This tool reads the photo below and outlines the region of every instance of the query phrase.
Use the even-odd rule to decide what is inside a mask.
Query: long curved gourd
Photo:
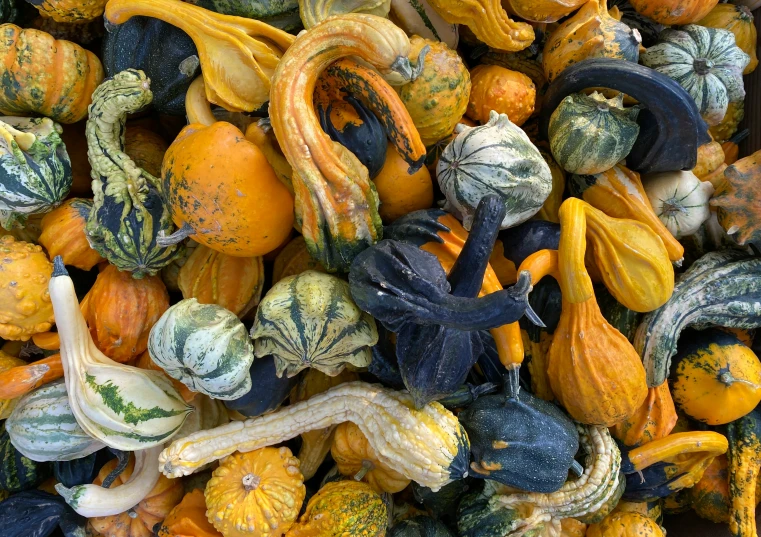
[[[9,369],[0,373],[0,400],[14,399],[22,396],[28,393],[35,388],[63,377],[63,369],[59,353],[26,365],[20,365]]]
[[[116,488],[105,488],[95,484],[79,485],[69,489],[60,483],[55,485],[56,490],[77,513],[88,518],[117,515],[130,509],[136,505],[149,494],[159,480],[160,474],[158,460],[162,445],[151,448],[135,452],[135,467],[128,481]]]
[[[694,168],[697,162],[697,148],[711,141],[705,124],[693,99],[677,82],[654,70],[634,63],[611,59],[596,58],[581,61],[567,68],[552,82],[544,96],[541,114],[540,132],[546,140],[551,114],[566,96],[593,87],[607,87],[621,91],[636,99],[644,106],[637,118],[640,128],[639,136],[626,159],[628,167],[641,173],[649,173]]]
[[[382,225],[378,210],[378,198],[366,169],[354,155],[323,132],[313,106],[312,98],[318,76],[334,61],[350,56],[356,56],[368,62],[383,75],[395,73],[409,81],[415,74],[409,62],[410,42],[405,33],[388,20],[371,15],[350,14],[334,17],[317,25],[297,39],[284,55],[272,78],[269,112],[272,126],[285,157],[293,168],[293,187],[295,192],[296,218],[311,254],[328,270],[347,270],[353,259],[358,253],[379,240],[382,234]],[[411,164],[425,157],[425,151],[420,142],[420,152],[413,154]]]
[[[110,0],[106,6],[105,19],[114,24],[122,24],[134,16],[153,17],[178,27],[189,35],[197,47],[208,100],[231,111],[253,111],[259,109],[269,98],[270,80],[283,53],[295,40],[292,35],[257,20],[220,14],[177,0]]]
[[[672,356],[677,352],[677,342],[681,331],[690,326],[699,329],[711,326],[721,326],[750,329],[761,326],[761,309],[758,305],[761,300],[761,259],[749,256],[738,250],[724,250],[709,253],[697,260],[677,281],[672,296],[664,306],[646,315],[636,333],[634,345],[642,357],[649,387],[659,386],[668,376]]]
[[[728,459],[729,463],[729,494],[730,498],[729,515],[729,524],[730,530],[735,537],[757,537],[755,510],[757,502],[756,495],[756,486],[761,466],[761,416],[756,409],[747,415],[728,425],[727,432],[729,443]]]
[[[412,399],[408,394],[361,382],[350,382],[335,387],[311,398],[266,415],[241,422],[233,422],[210,430],[197,432],[174,442],[162,452],[159,461],[163,473],[169,477],[177,477],[193,473],[208,463],[238,451],[245,452],[280,443],[309,430],[321,429],[350,420],[358,425],[381,462],[405,476],[436,491],[448,483],[467,476],[469,460],[469,444],[467,435],[453,414],[437,403],[432,403],[419,410],[412,409]]]

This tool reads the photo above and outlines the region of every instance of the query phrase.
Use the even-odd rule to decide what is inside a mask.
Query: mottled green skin
[[[86,232],[93,248],[120,270],[132,272],[135,279],[154,274],[174,260],[182,250],[180,246],[159,247],[155,241],[160,231],[170,236],[174,227],[160,191],[160,181],[136,165],[124,151],[124,133],[127,114],[137,112],[150,104],[152,97],[148,80],[142,71],[128,69],[103,82],[94,92],[86,130],[89,158],[92,169],[94,204],[87,221]]]
[[[256,19],[286,31],[290,31],[301,27],[301,20],[299,16],[299,5],[297,0],[187,0],[187,2],[218,13]]]
[[[729,444],[728,456],[730,511],[730,529],[735,536],[756,535],[755,513],[756,501],[756,485],[759,474],[759,466],[761,462],[761,415],[757,409],[747,415],[729,424],[727,428],[727,437]]]
[[[11,443],[9,434],[6,430],[4,422],[0,429],[0,490],[5,490],[13,493],[31,489],[36,487],[51,475],[52,468],[50,463],[38,463],[23,456]]]
[[[480,492],[471,492],[463,497],[458,508],[457,519],[457,524],[460,537],[504,537],[509,535],[521,525],[522,517],[518,511],[500,506],[498,502],[492,501],[493,496]],[[536,537],[542,533],[545,526],[541,525],[521,534],[524,537]]]
[[[16,21],[18,14],[18,10],[16,6],[16,0],[0,0],[0,23],[12,23]]]

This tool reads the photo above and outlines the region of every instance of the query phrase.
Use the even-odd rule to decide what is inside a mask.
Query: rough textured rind
[[[37,8],[41,15],[52,19],[57,22],[68,23],[76,23],[80,24],[90,21],[99,17],[103,14],[107,0],[36,0],[28,2]]]

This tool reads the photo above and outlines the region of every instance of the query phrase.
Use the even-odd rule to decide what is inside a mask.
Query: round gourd
[[[644,16],[649,18],[656,22],[666,25],[684,25],[697,22],[709,13],[713,7],[717,5],[718,0],[630,0],[630,2],[637,12]]]
[[[680,337],[679,349],[672,362],[670,378],[674,400],[679,409],[692,419],[712,425],[726,424],[748,414],[761,400],[761,364],[754,352],[734,336],[726,332],[712,329],[699,332],[684,332]]]
[[[447,200],[444,209],[459,218],[466,229],[470,229],[477,205],[483,196],[489,193],[498,193],[506,206],[506,214],[501,224],[500,229],[511,227],[528,219],[539,211],[552,190],[552,175],[549,167],[537,149],[522,130],[511,122],[507,115],[492,111],[487,124],[479,127],[459,126],[457,135],[441,154],[437,167],[437,178],[439,185]]]
[[[422,49],[427,46],[430,50],[424,55],[423,71],[413,81],[398,88],[400,98],[409,112],[423,143],[428,147],[450,135],[465,112],[471,88],[471,78],[466,66],[456,51],[451,49],[443,42],[425,39],[413,34],[409,58],[416,63]]]
[[[586,537],[664,537],[664,533],[658,524],[644,515],[634,512],[618,512],[608,515],[602,522],[588,526]]]
[[[757,44],[757,32],[754,23],[754,18],[748,6],[721,3],[716,5],[707,15],[697,22],[699,26],[728,30],[734,34],[736,45],[750,56],[750,61],[743,71],[743,76],[752,73],[758,64],[758,60],[756,52]]]
[[[534,112],[536,99],[536,87],[531,78],[520,72],[507,69],[497,65],[478,65],[471,72],[471,90],[466,113],[470,119],[483,123],[489,120],[491,110],[507,115],[511,122],[518,126],[522,126]]]
[[[36,461],[66,461],[87,456],[104,447],[102,443],[87,435],[78,424],[70,408],[65,382],[60,380],[41,387],[22,397],[6,423],[6,429],[15,448],[25,456]]]
[[[211,524],[206,517],[206,505],[203,490],[194,489],[185,495],[180,503],[171,510],[162,523],[158,531],[158,537],[179,537],[183,536],[196,537],[223,537]]]
[[[594,174],[606,171],[625,158],[632,148],[639,134],[639,126],[636,121],[639,109],[635,107],[624,109],[623,104],[623,94],[611,99],[606,99],[602,94],[595,92],[588,96],[583,94],[572,94],[565,98],[551,115],[548,133],[552,155],[560,166],[570,173],[583,174]]]
[[[409,166],[399,154],[395,147],[389,143],[387,149],[385,163],[379,174],[373,179],[380,203],[379,213],[384,223],[388,224],[410,212],[430,208],[434,202],[433,185],[430,174],[426,167],[422,167],[414,173],[409,174]]]
[[[691,171],[683,170],[679,171],[650,174],[644,177],[644,186],[647,197],[655,213],[672,235],[678,239],[694,234],[711,215],[709,200],[714,192],[712,184],[708,181],[702,181]]]
[[[205,492],[208,521],[226,537],[261,537],[282,535],[296,520],[306,493],[298,461],[287,447],[275,448],[268,447],[248,452],[233,454],[222,460],[207,484]]]
[[[745,95],[742,77],[743,71],[750,62],[750,57],[736,45],[734,35],[728,30],[710,28],[691,24],[678,29],[665,29],[659,36],[659,41],[656,45],[649,47],[641,57],[642,64],[669,76],[680,84],[694,99],[704,120],[711,126],[719,124],[726,113],[729,102],[742,100]]]
[[[71,198],[60,206],[44,216],[42,220],[42,232],[38,241],[47,251],[51,258],[60,255],[65,264],[84,270],[90,270],[103,259],[98,252],[91,248],[84,230],[87,218],[92,207],[92,200],[79,198]]]
[[[248,371],[253,359],[253,347],[244,326],[234,314],[222,307],[211,304],[200,304],[195,298],[180,301],[165,312],[151,330],[148,347],[152,359],[170,376],[180,381],[191,389],[217,399],[228,400],[237,399],[251,390],[251,379]]]
[[[47,462],[36,462],[22,455],[11,443],[9,434],[4,423],[0,426],[0,489],[13,493],[31,489],[36,487],[51,475],[51,464]]]
[[[290,241],[277,255],[274,262],[272,281],[275,283],[287,277],[296,275],[306,271],[326,272],[321,264],[310,255],[305,241],[303,236],[299,235]]]
[[[274,356],[279,378],[285,373],[289,378],[308,367],[312,367],[330,376],[335,376],[348,364],[357,367],[366,367],[371,361],[371,348],[377,341],[378,335],[373,317],[357,308],[351,296],[348,283],[334,276],[313,271],[308,271],[283,279],[275,284],[260,303],[250,337],[255,340],[255,352],[258,359],[268,355]]]

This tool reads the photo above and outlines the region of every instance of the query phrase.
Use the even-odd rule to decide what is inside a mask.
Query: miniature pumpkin
[[[673,430],[678,418],[668,383],[664,382],[659,387],[649,388],[647,397],[641,406],[629,417],[610,428],[612,435],[626,446],[638,446],[667,436]]]
[[[207,508],[203,491],[199,489],[193,489],[184,496],[181,502],[177,505],[167,514],[158,531],[158,537],[182,537],[186,536],[199,537],[222,537],[222,534],[217,531],[207,519],[206,514]]]
[[[77,198],[71,198],[62,205],[44,216],[42,222],[42,232],[39,238],[39,242],[47,251],[51,258],[60,255],[65,264],[84,270],[89,270],[104,260],[99,253],[91,248],[86,236],[85,229],[86,221],[92,206],[92,200]]]
[[[661,0],[654,2],[647,0],[630,0],[630,2],[637,12],[644,16],[664,25],[682,25],[696,23],[710,12],[717,4],[719,0]]]
[[[289,529],[297,517],[306,494],[298,461],[287,447],[276,448],[267,447],[253,451],[233,454],[222,460],[206,486],[205,495],[208,521],[226,537],[262,537],[270,535],[281,535]]]
[[[378,211],[384,223],[388,224],[405,215],[414,211],[431,208],[434,200],[433,187],[430,173],[425,166],[410,175],[408,165],[399,154],[393,144],[388,143],[384,166],[373,180],[380,203]]]
[[[20,340],[25,341],[35,334],[48,331],[54,321],[53,310],[47,287],[53,267],[40,246],[15,240],[11,235],[2,235],[0,239],[0,283],[0,337],[7,340]]]
[[[419,63],[421,52],[425,46],[429,47],[423,61],[423,69],[419,76],[409,83],[398,88],[401,101],[408,110],[424,145],[429,146],[449,136],[465,112],[471,92],[471,77],[463,61],[455,50],[440,42],[413,35],[410,40],[410,59]]]
[[[259,303],[264,285],[264,265],[262,257],[235,257],[218,252],[200,244],[193,251],[179,271],[177,283],[185,299],[194,298],[201,304],[216,304],[230,311],[239,317],[243,317]]]
[[[659,525],[651,519],[642,514],[634,512],[614,512],[606,517],[603,521],[589,526],[587,530],[586,537],[664,537],[664,534]]]
[[[275,283],[287,277],[292,276],[308,271],[326,272],[325,270],[309,253],[304,237],[300,235],[292,240],[280,251],[275,259],[273,267],[273,276],[272,281]]]
[[[487,122],[492,110],[502,114],[506,114],[515,125],[520,126],[533,114],[536,100],[536,87],[533,81],[523,73],[506,69],[497,65],[478,65],[471,71],[471,90],[466,112],[469,118],[483,123]]]
[[[354,481],[339,481],[326,484],[308,502],[306,510],[297,523],[286,533],[285,537],[308,537],[318,535],[322,537],[339,537],[345,535],[361,537],[384,537],[388,521],[388,516],[386,506],[380,495],[365,483]]]
[[[725,170],[723,179],[719,183],[713,197],[710,201],[710,205],[716,208],[718,220],[722,227],[738,244],[743,245],[749,242],[755,242],[761,239],[761,226],[758,219],[761,214],[761,199],[755,195],[754,190],[761,168],[761,150],[739,160]]]
[[[0,49],[3,65],[0,75],[4,80],[8,80],[8,88],[0,96],[0,113],[4,115],[15,115],[33,113],[39,114],[61,123],[74,123],[86,117],[92,94],[104,76],[102,65],[94,54],[69,41],[57,41],[47,33],[31,29],[22,29],[12,24],[3,24],[0,28],[3,37]]]
[[[710,216],[709,199],[715,190],[709,181],[700,181],[691,171],[676,171],[645,175],[645,191],[655,213],[672,235],[678,239],[695,233],[698,229]]]

